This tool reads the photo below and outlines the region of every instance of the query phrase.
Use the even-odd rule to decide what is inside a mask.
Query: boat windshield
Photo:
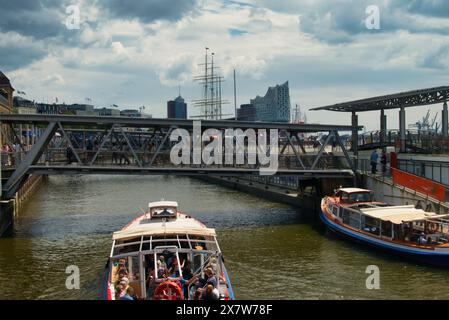
[[[367,202],[371,202],[372,200],[372,194],[368,192],[357,192],[355,193],[350,193],[349,196],[348,203]]]

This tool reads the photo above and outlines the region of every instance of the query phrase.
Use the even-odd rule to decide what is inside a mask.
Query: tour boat
[[[191,300],[201,298],[208,286],[214,285],[214,298],[221,300],[233,300],[234,296],[222,254],[216,238],[215,230],[207,227],[197,220],[179,211],[177,202],[169,201],[150,202],[146,213],[132,221],[122,229],[113,233],[113,243],[110,257],[106,266],[106,287],[104,291],[104,298],[108,300],[122,299],[120,293],[124,291],[122,285],[133,289],[135,298],[149,300]]]
[[[374,202],[373,192],[369,190],[356,188],[342,188],[337,190],[333,196],[324,197],[321,202],[320,218],[328,228],[337,233],[357,241],[422,263],[439,266],[449,267],[449,215],[439,215],[416,208],[412,205],[392,206],[382,202]]]

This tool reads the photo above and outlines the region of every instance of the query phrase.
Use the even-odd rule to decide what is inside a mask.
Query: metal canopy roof
[[[372,111],[386,109],[394,109],[404,107],[409,107],[425,105],[430,105],[444,102],[449,100],[449,86],[442,86],[433,88],[417,90],[382,96],[348,102],[310,109],[315,111],[320,110],[326,110],[342,112],[357,112]]]

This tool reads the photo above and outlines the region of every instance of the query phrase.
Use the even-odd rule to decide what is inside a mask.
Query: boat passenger
[[[138,296],[135,293],[135,291],[133,287],[131,286],[129,286],[127,290],[127,297],[128,295],[131,299],[132,300],[138,300]]]
[[[116,300],[118,300],[122,298],[126,293],[128,288],[128,284],[124,281],[121,281],[116,288]]]
[[[421,234],[418,239],[418,244],[427,244],[427,240],[424,235],[425,234]]]
[[[219,296],[218,291],[217,289],[212,286],[214,285],[209,284],[203,292],[202,296],[202,300],[210,301],[211,300],[219,300]]]
[[[129,280],[127,272],[126,272],[123,270],[119,272],[119,276],[117,282],[120,283],[123,281],[126,282],[126,286],[127,285],[129,284]]]
[[[117,267],[116,274],[119,274],[123,269],[127,274],[128,272],[126,265],[126,260],[124,258],[120,258],[122,259],[119,259],[118,265]]]

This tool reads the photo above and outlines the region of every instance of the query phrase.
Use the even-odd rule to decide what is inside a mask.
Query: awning
[[[362,213],[367,216],[384,221],[388,221],[394,224],[400,224],[406,222],[418,221],[427,219],[428,218],[432,218],[437,216],[435,213],[427,212],[421,209],[417,209],[412,205],[407,206],[393,206],[387,207],[371,208],[361,209]]]

